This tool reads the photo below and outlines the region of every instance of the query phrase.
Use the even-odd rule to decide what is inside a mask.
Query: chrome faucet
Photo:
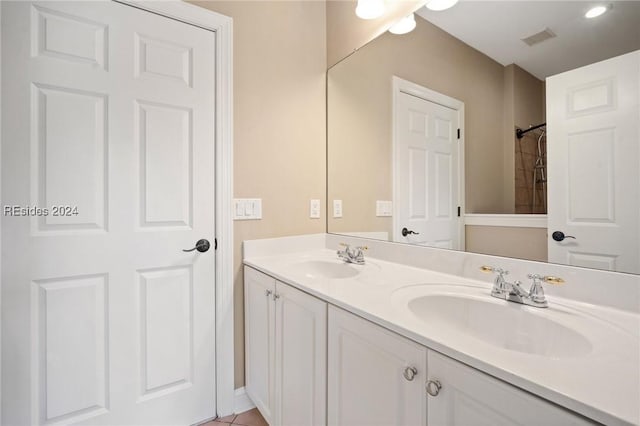
[[[337,253],[338,257],[347,263],[352,263],[356,264],[361,265],[365,264],[364,251],[367,250],[367,246],[360,246],[353,249],[347,244],[344,243],[340,243],[340,246],[344,247],[344,250],[338,250]]]
[[[520,281],[509,282],[504,278],[509,272],[503,269],[489,266],[483,266],[479,269],[484,272],[492,272],[497,274],[491,293],[492,296],[509,301],[535,307],[544,308],[548,307],[548,303],[545,297],[542,285],[542,281],[552,284],[563,284],[564,280],[562,278],[550,276],[543,276],[536,274],[528,274],[528,278],[534,281],[528,291],[523,288]]]

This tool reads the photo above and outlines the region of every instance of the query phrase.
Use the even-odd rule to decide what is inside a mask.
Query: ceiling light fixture
[[[609,10],[609,7],[601,5],[600,6],[596,6],[590,9],[585,13],[585,17],[588,18],[594,18],[600,16]]]
[[[384,11],[384,0],[358,0],[355,12],[359,18],[369,20],[378,18],[383,15]]]
[[[454,6],[458,1],[459,0],[431,0],[427,2],[426,7],[431,10],[436,11],[440,11],[445,10]]]
[[[416,27],[416,23],[413,12],[411,14],[403,18],[397,22],[389,28],[389,32],[400,35],[401,34],[405,34],[410,32]]]

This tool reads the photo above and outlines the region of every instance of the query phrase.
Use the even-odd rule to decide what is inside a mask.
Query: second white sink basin
[[[356,265],[348,264],[338,260],[334,261],[322,260],[305,260],[291,265],[291,272],[301,275],[311,279],[339,279],[352,278],[358,275],[360,271]]]
[[[464,289],[448,291],[442,289],[438,290],[432,289],[425,285],[421,289],[409,288],[403,298],[405,306],[417,318],[430,326],[449,331],[461,333],[503,349],[553,358],[580,357],[588,354],[593,350],[589,340],[579,332],[552,319],[552,313],[543,308],[534,308],[493,298],[488,293],[477,295],[472,291],[466,294]],[[457,288],[450,285],[451,290]]]

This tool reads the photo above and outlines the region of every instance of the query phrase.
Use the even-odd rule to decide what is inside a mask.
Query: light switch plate
[[[234,199],[234,220],[258,220],[262,219],[262,199],[246,199]]]
[[[392,201],[381,200],[377,200],[376,203],[376,216],[381,217],[388,217],[392,216]]]
[[[311,199],[310,202],[310,218],[320,218],[320,200],[318,199]]]
[[[341,218],[343,213],[342,204],[342,200],[333,200],[333,217],[336,218]]]

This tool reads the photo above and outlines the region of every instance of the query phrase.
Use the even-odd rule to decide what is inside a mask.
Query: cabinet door
[[[433,351],[429,351],[428,358],[429,380],[438,380],[442,386],[437,396],[428,395],[428,426],[509,426],[513,425],[548,426],[589,425],[595,424],[583,418],[504,382]]]
[[[283,283],[277,282],[276,287],[277,298],[275,303],[276,311],[275,321],[276,351],[275,377],[276,383],[276,424],[298,426],[326,425],[326,358],[327,336],[326,332],[327,304],[320,300]]]
[[[360,425],[409,425],[413,426],[426,424],[426,400],[424,388],[426,377],[426,348],[361,318],[329,305],[328,334],[328,424],[349,426]],[[407,380],[403,375],[405,369],[413,367],[418,371],[413,380]]]
[[[274,372],[275,359],[274,354],[274,308],[273,297],[275,290],[275,279],[259,272],[249,267],[244,267],[245,324],[245,348],[246,388],[247,393],[268,423],[274,424],[273,412],[275,395]]]

